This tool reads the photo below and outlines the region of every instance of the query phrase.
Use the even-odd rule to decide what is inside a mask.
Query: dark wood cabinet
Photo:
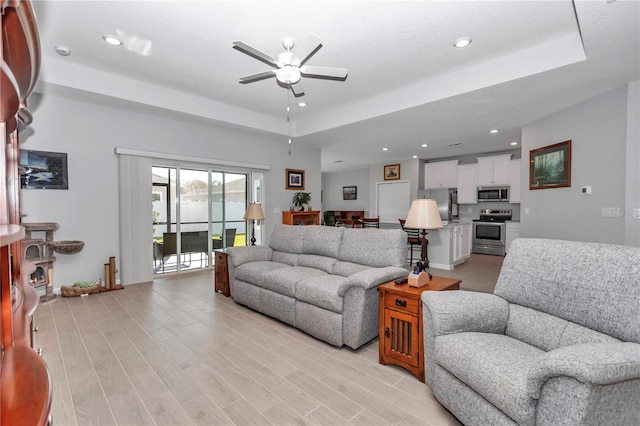
[[[215,255],[214,260],[214,288],[215,292],[221,292],[225,296],[229,297],[230,295],[229,275],[228,268],[228,255],[223,251],[214,251]]]

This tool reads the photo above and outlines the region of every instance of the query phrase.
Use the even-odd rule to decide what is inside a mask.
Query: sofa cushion
[[[570,345],[588,343],[608,343],[620,342],[616,338],[548,314],[514,304],[509,304],[509,315],[505,334],[518,340],[522,341],[545,351],[549,351]]]
[[[478,393],[518,423],[525,425],[535,425],[536,401],[527,394],[526,389],[528,371],[545,352],[527,344],[504,335],[472,332],[438,336],[435,340],[435,362],[441,366]]]
[[[342,241],[342,239],[345,228],[341,227],[311,226],[306,226],[306,235],[303,241],[302,248],[302,253],[307,254],[312,254],[330,257],[337,258]]]
[[[503,264],[494,293],[513,303],[553,315],[626,341],[640,343],[640,329],[637,325],[637,320],[640,316],[640,287],[637,280],[640,275],[640,248],[606,244],[542,239],[521,238],[515,240]]]
[[[272,256],[272,261],[278,262],[292,266],[296,266],[298,262],[300,255],[296,254],[278,251],[274,250]]]
[[[336,263],[336,259],[329,257],[316,255],[302,254],[299,258],[297,265],[307,267],[318,269],[328,273],[332,272],[334,264]]]
[[[334,265],[333,269],[331,272],[332,274],[337,275],[348,277],[349,276],[370,268],[369,266],[359,264],[355,263],[342,261],[338,260]]]
[[[343,241],[339,251],[339,260],[371,266],[376,267],[395,266],[404,267],[406,262],[407,248],[407,234],[403,231],[399,229],[370,229],[344,228]]]
[[[285,264],[271,261],[257,261],[245,263],[235,268],[234,274],[234,278],[258,286],[263,286],[264,279],[264,275],[274,270],[284,268],[289,268],[290,266]]]
[[[295,266],[271,270],[263,275],[263,279],[261,283],[261,287],[289,297],[296,297],[296,283],[310,277],[322,275],[327,275],[326,272],[317,269],[304,267]]]
[[[324,275],[306,278],[300,281],[296,284],[296,299],[300,301],[309,303],[340,314],[343,310],[343,297],[339,296],[339,289],[346,282],[347,278],[335,275]]]
[[[299,254],[302,253],[302,249],[303,243],[306,237],[306,230],[307,226],[300,226],[276,224],[269,238],[269,246],[274,250],[289,253]]]

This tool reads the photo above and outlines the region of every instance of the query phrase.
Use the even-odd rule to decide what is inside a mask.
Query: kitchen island
[[[466,259],[470,257],[471,251],[472,227],[471,222],[451,222],[444,224],[444,228],[435,230],[429,230],[427,236],[428,244],[427,248],[430,268],[452,270],[455,266],[465,262]]]

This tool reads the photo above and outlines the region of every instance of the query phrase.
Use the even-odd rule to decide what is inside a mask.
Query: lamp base
[[[255,233],[255,220],[252,220],[252,230],[251,237],[250,242],[251,240],[251,246],[255,246],[255,240],[256,242]]]

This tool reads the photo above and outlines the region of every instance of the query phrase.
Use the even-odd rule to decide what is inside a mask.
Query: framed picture
[[[384,180],[399,180],[400,178],[400,164],[394,164],[392,165],[385,165],[384,168]]]
[[[29,150],[20,150],[20,165],[23,170],[21,177],[21,188],[26,189],[68,189],[67,153],[62,153],[41,151]]]
[[[290,169],[286,169],[286,190],[305,190],[304,174],[305,174],[304,170]]]
[[[357,186],[347,186],[343,187],[343,200],[356,200],[357,198]]]
[[[554,188],[567,187],[571,187],[571,140],[570,140],[530,151],[530,170],[529,189],[532,190]]]

